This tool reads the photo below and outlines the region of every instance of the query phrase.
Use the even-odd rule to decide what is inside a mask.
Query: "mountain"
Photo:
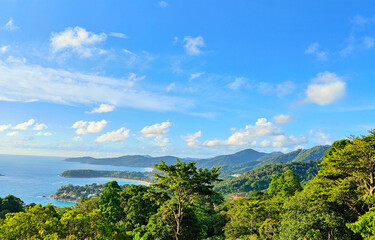
[[[234,174],[241,174],[248,171],[259,168],[263,166],[279,162],[283,163],[290,162],[300,162],[318,159],[321,159],[329,146],[317,146],[310,149],[303,150],[301,149],[285,154],[278,152],[267,153],[261,152],[251,149],[247,149],[233,154],[216,156],[216,157],[204,159],[188,158],[178,158],[182,161],[186,162],[197,161],[197,167],[208,168],[219,166],[223,166],[220,170],[221,176],[223,178],[227,178]],[[121,157],[111,158],[95,158],[89,157],[69,158],[65,161],[78,162],[91,164],[121,166],[136,167],[153,167],[153,163],[160,163],[161,159],[167,164],[176,164],[176,156],[168,156],[154,157],[147,155],[126,155]]]
[[[233,154],[225,155],[218,156],[213,158],[207,159],[198,160],[197,166],[204,168],[209,168],[215,166],[232,166],[236,165],[245,164],[248,166],[252,166],[258,164],[258,163],[266,160],[282,153],[265,153],[256,151],[252,149],[247,149]]]
[[[170,156],[152,157],[148,155],[127,155],[119,157],[111,158],[97,158],[87,157],[71,158],[65,159],[65,161],[74,162],[78,162],[90,164],[105,165],[121,166],[136,167],[153,167],[153,163],[160,163],[160,160],[163,160],[167,164],[176,164],[176,157]],[[186,159],[182,158],[181,161],[189,162],[194,160],[186,158]]]
[[[316,146],[312,148],[308,149],[299,149],[292,152],[273,157],[264,161],[261,162],[254,167],[254,169],[259,168],[263,166],[275,163],[299,162],[321,159],[324,155],[324,152],[328,150],[330,147],[329,145],[325,145],[323,146]]]

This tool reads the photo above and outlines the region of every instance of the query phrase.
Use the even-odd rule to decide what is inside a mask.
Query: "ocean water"
[[[63,161],[65,158],[51,157],[23,156],[8,155],[0,155],[0,174],[5,175],[0,177],[0,197],[4,197],[10,194],[20,198],[26,204],[33,203],[45,205],[49,203],[58,206],[70,206],[75,204],[73,203],[53,200],[44,196],[49,196],[53,194],[63,185],[71,184],[76,185],[81,185],[96,183],[105,183],[113,180],[105,178],[66,178],[57,176],[66,170],[79,169],[106,170],[129,171],[136,171],[143,172],[147,171],[147,168],[125,167],[87,164]],[[133,181],[116,180],[120,185],[127,184],[141,184],[141,183]]]

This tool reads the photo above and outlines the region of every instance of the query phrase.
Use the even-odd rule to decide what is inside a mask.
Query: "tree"
[[[121,188],[116,181],[112,181],[105,184],[104,185],[104,190],[100,195],[99,202],[98,202],[100,210],[107,219],[108,222],[113,223],[117,223],[120,219],[122,210],[120,204],[120,196]]]
[[[15,213],[23,211],[24,202],[20,199],[12,195],[9,195],[2,199],[0,197],[0,218],[2,218],[4,219],[6,214],[9,213]]]
[[[302,189],[298,175],[293,172],[294,171],[288,170],[280,176],[274,175],[271,178],[271,182],[267,191],[270,197],[276,196],[287,197],[293,196],[296,191],[301,191]]]
[[[188,163],[182,162],[177,159],[177,163],[174,165],[166,165],[162,160],[160,164],[154,164],[155,168],[160,171],[161,174],[153,174],[158,181],[158,182],[151,185],[156,189],[156,192],[152,191],[149,192],[149,197],[157,199],[161,203],[165,202],[164,206],[165,210],[173,216],[173,221],[172,228],[175,239],[178,240],[181,238],[181,232],[183,221],[189,209],[193,206],[198,206],[197,201],[204,196],[212,196],[217,193],[213,190],[213,182],[220,181],[218,171],[221,167],[213,168],[211,170],[199,168],[199,169],[195,166],[196,162],[190,162]]]

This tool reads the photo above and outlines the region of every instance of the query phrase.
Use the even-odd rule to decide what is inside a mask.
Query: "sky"
[[[281,151],[288,152],[298,149],[328,144],[351,135],[361,135],[375,127],[375,6],[372,1],[250,1],[246,0],[230,1],[205,0],[125,1],[42,1],[0,0],[0,154],[42,155],[71,157],[80,156],[107,157],[138,154],[157,156],[172,155],[182,157],[211,157],[250,148],[263,152]]]

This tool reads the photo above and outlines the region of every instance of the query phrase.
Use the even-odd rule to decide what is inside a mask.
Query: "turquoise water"
[[[75,205],[72,203],[53,200],[42,196],[49,196],[54,193],[63,185],[69,184],[78,185],[82,185],[94,183],[105,183],[112,180],[111,179],[101,178],[65,178],[57,176],[66,170],[77,169],[110,170],[127,171],[138,171],[143,172],[148,170],[146,168],[124,167],[101,165],[84,164],[80,163],[62,161],[65,158],[49,157],[23,156],[7,155],[0,155],[0,174],[5,175],[6,176],[0,176],[0,197],[4,197],[10,194],[14,195],[22,199],[26,204],[33,203],[45,205],[51,203],[57,206],[68,206]],[[116,180],[120,185],[127,184],[142,184],[137,182],[131,181]]]

